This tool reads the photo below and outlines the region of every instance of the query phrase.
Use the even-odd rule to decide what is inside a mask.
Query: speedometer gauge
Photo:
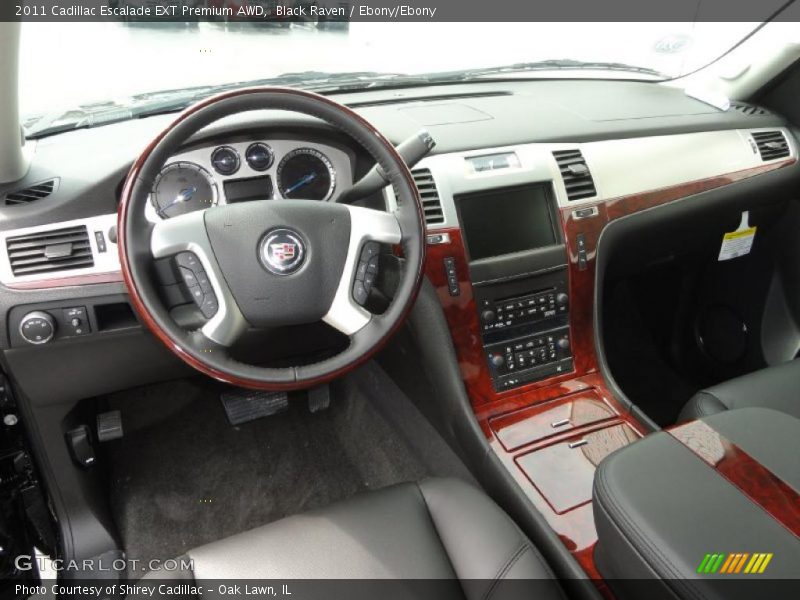
[[[154,185],[152,196],[152,200],[156,213],[162,218],[167,218],[191,212],[208,208],[216,203],[217,195],[216,187],[207,171],[195,164],[186,162],[178,162],[167,166],[160,173]]]
[[[311,148],[298,148],[288,153],[281,161],[277,170],[277,176],[278,188],[281,196],[286,199],[302,199],[325,200],[329,199],[335,189],[335,170],[330,160],[323,153]]]

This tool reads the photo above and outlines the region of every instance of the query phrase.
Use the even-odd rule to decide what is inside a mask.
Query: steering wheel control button
[[[224,176],[232,175],[238,171],[240,164],[240,159],[236,150],[228,146],[222,146],[217,148],[212,152],[211,159],[211,163],[215,171]]]
[[[55,335],[56,329],[56,324],[54,318],[49,313],[42,311],[33,311],[22,318],[19,328],[20,335],[29,343],[38,345],[47,343],[52,340]]]
[[[372,258],[377,256],[380,252],[380,245],[376,242],[370,241],[365,243],[362,249],[360,257],[362,261],[368,261]]]
[[[287,275],[297,272],[302,266],[305,259],[305,245],[298,233],[288,228],[283,228],[270,231],[263,237],[259,245],[258,254],[261,264],[270,272],[277,275]]]
[[[363,281],[355,280],[353,288],[353,297],[357,304],[362,306],[366,303],[369,293],[365,286]]]
[[[195,254],[191,252],[181,252],[176,256],[176,260],[179,266],[187,268],[192,271],[194,271],[203,268],[199,260]]]
[[[359,262],[356,269],[356,279],[353,289],[353,297],[357,304],[364,305],[371,291],[378,274],[380,265],[380,243],[369,241],[362,246]]]
[[[196,274],[190,269],[186,267],[180,267],[181,276],[183,280],[187,287],[191,288],[198,285],[198,280]]]
[[[190,251],[177,254],[176,259],[181,277],[192,299],[205,318],[209,319],[215,315],[219,307],[218,300],[207,275],[196,255]]]
[[[204,294],[203,300],[199,307],[202,313],[205,317],[209,319],[215,315],[218,309],[218,302],[216,296],[212,290]]]

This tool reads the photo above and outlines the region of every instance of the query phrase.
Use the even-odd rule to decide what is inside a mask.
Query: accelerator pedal
[[[231,425],[236,426],[261,418],[271,416],[285,411],[288,407],[288,396],[286,392],[273,392],[239,389],[235,389],[221,393],[220,397],[228,419]]]
[[[319,412],[327,409],[330,405],[330,389],[328,384],[322,386],[310,389],[307,391],[308,399],[308,407],[310,412],[313,413]]]

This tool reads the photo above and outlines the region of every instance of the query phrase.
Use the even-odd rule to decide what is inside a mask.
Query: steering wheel
[[[286,390],[312,387],[339,376],[368,359],[401,326],[419,291],[424,261],[424,219],[420,198],[408,167],[392,145],[370,123],[346,107],[318,94],[288,88],[251,88],[215,95],[187,109],[144,150],[132,167],[124,185],[118,219],[118,242],[122,271],[134,308],[155,336],[187,364],[212,377],[238,386],[269,390]],[[351,137],[371,155],[396,193],[397,209],[391,213],[350,205],[308,200],[262,200],[216,206],[151,223],[144,214],[156,178],[168,158],[201,129],[218,120],[238,113],[265,109],[293,111],[321,119]],[[246,364],[232,357],[230,349],[246,330],[312,323],[322,320],[350,338],[348,346],[339,354],[311,364],[276,368]],[[200,307],[207,320],[199,330],[188,331],[178,325],[161,299],[154,271],[154,260],[174,256],[186,281],[193,281],[203,297]],[[394,298],[382,314],[372,314],[363,307],[365,271],[372,270],[381,244],[400,245],[404,260]]]

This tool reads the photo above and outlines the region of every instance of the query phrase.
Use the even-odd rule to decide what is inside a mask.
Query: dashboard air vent
[[[55,191],[58,179],[51,179],[22,189],[7,193],[5,197],[5,205],[16,205],[25,204],[47,197]]]
[[[751,116],[766,116],[770,114],[766,109],[750,104],[742,102],[731,102],[730,109],[735,110],[746,115]]]
[[[425,168],[421,168],[412,170],[412,175],[419,191],[423,206],[426,225],[440,224],[444,222],[444,216],[435,182],[429,169]]]
[[[587,164],[580,151],[576,149],[572,150],[554,151],[553,154],[555,158],[565,185],[567,197],[569,201],[573,201],[593,197],[597,194],[593,179]]]
[[[11,268],[14,276],[21,276],[92,267],[94,263],[88,230],[85,225],[40,232],[6,238],[6,247]]]
[[[781,131],[767,131],[765,132],[753,132],[752,136],[757,146],[760,155],[763,161],[767,161],[786,157],[790,155],[790,151],[788,143],[785,137]]]

